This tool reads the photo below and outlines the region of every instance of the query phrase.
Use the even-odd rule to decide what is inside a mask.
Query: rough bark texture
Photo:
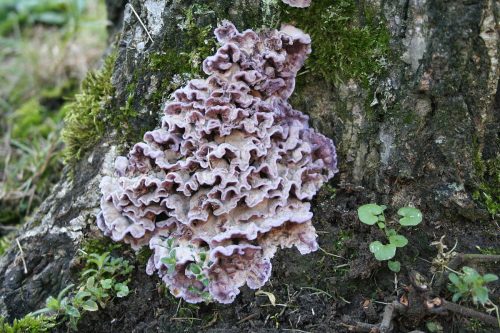
[[[480,199],[474,200],[473,195],[482,185],[498,183],[498,171],[485,171],[485,165],[494,165],[499,158],[500,102],[498,55],[500,4],[492,0],[428,0],[382,1],[356,1],[362,25],[364,6],[384,17],[390,36],[390,51],[384,73],[368,86],[347,78],[344,83],[330,84],[311,71],[301,75],[292,103],[295,108],[309,114],[314,127],[334,140],[338,148],[340,172],[330,184],[337,189],[335,199],[326,189],[315,201],[315,220],[322,248],[346,257],[345,261],[336,261],[320,252],[304,257],[287,250],[274,261],[272,285],[265,287],[289,307],[261,307],[267,302],[246,289],[232,306],[200,306],[184,317],[212,318],[216,312],[219,319],[202,329],[197,321],[170,320],[178,305],[156,292],[157,278],[145,276],[144,265],[138,262],[131,287],[134,294],[82,319],[80,324],[81,332],[121,331],[155,331],[270,332],[275,327],[320,332],[342,331],[344,316],[364,321],[368,317],[359,303],[380,288],[389,292],[378,296],[390,300],[393,278],[369,253],[367,244],[381,236],[356,221],[356,208],[362,203],[377,202],[394,208],[412,204],[424,211],[424,224],[409,235],[410,245],[402,252],[403,264],[426,273],[430,267],[416,257],[431,259],[436,253],[429,243],[444,234],[452,245],[456,239],[462,252],[473,251],[475,246],[499,248],[498,226]],[[125,9],[123,27],[118,31],[115,49],[117,56],[112,81],[116,89],[112,107],[129,107],[139,112],[127,125],[131,138],[117,138],[111,129],[102,142],[77,165],[72,178],[66,175],[19,234],[28,273],[24,273],[19,247],[13,246],[0,260],[0,313],[14,319],[42,307],[46,298],[57,293],[78,275],[78,269],[72,269],[76,252],[83,240],[100,234],[94,225],[100,197],[98,185],[103,175],[110,174],[115,156],[127,150],[127,144],[136,142],[143,132],[157,127],[162,105],[172,91],[173,75],[192,70],[181,64],[182,72],[176,72],[168,55],[201,50],[203,46],[193,44],[189,29],[179,29],[190,6],[203,4],[212,10],[194,17],[194,27],[214,26],[222,19],[230,19],[239,29],[256,28],[274,21],[267,1],[134,0]],[[110,16],[116,25],[120,25],[122,2],[109,0]],[[149,36],[133,11],[132,6],[149,32]],[[343,271],[333,267],[340,264],[349,264]],[[322,289],[319,293],[303,287]],[[378,285],[369,279],[374,275]]]

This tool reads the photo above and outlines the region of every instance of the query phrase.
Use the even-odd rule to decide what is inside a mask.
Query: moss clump
[[[494,217],[500,212],[500,157],[484,160],[480,151],[478,150],[475,157],[474,162],[475,171],[478,178],[478,184],[476,189],[473,193],[473,199],[485,206],[489,213]]]
[[[34,316],[28,315],[20,319],[15,319],[13,323],[9,324],[4,317],[0,316],[0,332],[5,333],[31,333],[50,332],[52,328],[56,327],[56,318],[53,316]]]
[[[370,77],[381,74],[384,68],[383,59],[388,54],[390,36],[385,24],[371,7],[356,6],[357,0],[314,0],[308,9],[298,9],[281,4],[281,22],[288,22],[293,24],[311,35],[313,52],[306,63],[306,71],[310,71],[331,83],[343,82],[349,79],[356,79],[367,85]]]
[[[81,158],[83,154],[95,145],[103,135],[105,127],[104,110],[109,108],[114,89],[111,83],[111,78],[113,67],[115,60],[114,56],[110,56],[105,60],[103,68],[98,72],[90,72],[83,81],[81,87],[81,92],[75,96],[75,100],[65,105],[65,127],[62,133],[62,137],[66,146],[64,154],[66,162],[72,164]]]

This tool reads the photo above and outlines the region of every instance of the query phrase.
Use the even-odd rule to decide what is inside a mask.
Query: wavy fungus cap
[[[304,8],[310,6],[311,2],[311,0],[282,0],[284,3],[294,7]]]
[[[222,303],[231,303],[239,293],[239,288],[245,284],[254,289],[264,285],[271,275],[271,259],[278,248],[297,247],[302,255],[318,249],[316,232],[311,223],[312,215],[309,202],[321,186],[337,172],[335,148],[332,141],[308,126],[308,117],[290,106],[287,100],[294,90],[295,78],[310,51],[310,37],[292,26],[259,34],[249,30],[239,33],[233,24],[225,21],[214,33],[222,45],[215,54],[204,61],[203,68],[209,77],[205,80],[193,80],[174,93],[174,100],[166,105],[161,128],[145,133],[143,142],[137,143],[126,157],[118,157],[115,163],[115,177],[104,176],[100,186],[102,195],[98,226],[115,241],[129,243],[135,250],[147,244],[154,251],[147,267],[148,274],[157,273],[175,295],[193,303],[212,299]]]

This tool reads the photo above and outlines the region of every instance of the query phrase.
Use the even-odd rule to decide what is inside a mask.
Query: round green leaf
[[[378,215],[382,214],[384,209],[380,206],[375,204],[365,204],[367,205],[363,205],[358,208],[358,216],[361,222],[364,223],[368,225],[373,225],[379,221],[379,219]]]
[[[389,237],[394,235],[398,235],[397,234],[396,230],[391,228],[387,228],[385,231],[387,236]]]
[[[376,259],[380,261],[388,260],[393,258],[395,256],[396,250],[396,246],[393,244],[387,244],[385,245],[378,241],[375,241],[371,243],[369,247],[370,251],[374,254]]]
[[[105,279],[100,281],[101,286],[105,289],[110,289],[112,288],[113,280],[111,279]]]
[[[395,246],[398,247],[403,247],[407,245],[408,243],[408,242],[407,238],[401,235],[396,234],[389,237],[389,242]]]
[[[402,217],[399,221],[399,223],[403,226],[415,226],[421,223],[422,219],[422,213],[418,209],[410,207],[403,207],[398,210],[398,215],[402,216]]]
[[[396,273],[398,273],[400,270],[401,266],[399,261],[393,261],[389,260],[388,262],[388,266],[390,270]]]
[[[92,300],[88,300],[83,303],[82,308],[87,311],[92,311],[90,312],[96,311],[98,310],[98,306],[96,302]]]
[[[127,285],[122,284],[119,289],[119,290],[116,295],[118,296],[116,297],[122,298],[128,295],[129,293],[129,289]]]

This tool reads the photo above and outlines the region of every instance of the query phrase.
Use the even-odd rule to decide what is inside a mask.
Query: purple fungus
[[[311,0],[282,0],[284,3],[294,7],[302,8],[309,7],[311,3]]]
[[[147,245],[154,251],[147,265],[148,274],[157,273],[174,295],[192,303],[213,300],[222,303],[232,303],[244,284],[253,289],[261,288],[271,276],[271,259],[279,248],[296,247],[302,255],[318,249],[317,236],[311,221],[310,201],[322,185],[337,173],[335,148],[332,141],[308,126],[308,117],[292,108],[287,101],[294,89],[296,75],[310,52],[310,37],[297,28],[289,26],[259,34],[250,30],[239,33],[234,25],[226,21],[214,32],[221,46],[215,54],[204,61],[203,68],[208,77],[204,80],[193,80],[174,93],[173,101],[166,104],[161,128],[145,133],[143,142],[137,143],[126,157],[117,157],[115,177],[103,177],[101,184],[102,197],[98,225],[101,230],[115,241],[128,242],[135,250]]]

